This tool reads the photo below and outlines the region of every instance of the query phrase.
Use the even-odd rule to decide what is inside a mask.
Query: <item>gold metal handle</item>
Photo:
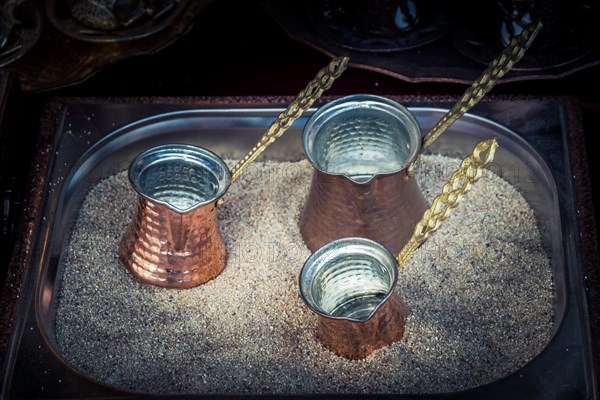
[[[322,68],[314,79],[299,93],[295,99],[273,122],[265,133],[258,142],[231,170],[231,180],[234,181],[239,177],[245,168],[253,161],[271,144],[280,137],[293,123],[307,109],[321,96],[323,92],[331,87],[333,83],[342,73],[347,68],[349,57],[339,57],[332,60],[327,67]]]
[[[487,68],[477,80],[472,83],[459,100],[431,129],[424,137],[422,146],[420,151],[421,153],[428,148],[458,119],[477,104],[495,85],[499,80],[509,72],[516,63],[520,61],[529,47],[530,47],[542,26],[542,22],[537,22],[536,24],[532,24],[522,31],[520,35],[513,38],[509,44],[495,59],[491,61]],[[409,167],[407,171],[410,176],[413,176],[416,172],[418,161],[418,156]]]
[[[463,195],[469,190],[470,186],[480,178],[483,169],[493,161],[498,144],[495,138],[491,138],[482,141],[477,144],[471,154],[465,158],[444,186],[441,193],[434,199],[430,208],[425,211],[422,218],[417,224],[410,239],[401,251],[397,257],[398,267],[401,270],[405,264],[417,248],[426,241],[429,236],[438,229],[441,224],[448,216],[451,209],[457,206]]]

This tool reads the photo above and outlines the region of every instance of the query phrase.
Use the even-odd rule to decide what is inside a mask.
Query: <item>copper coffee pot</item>
[[[417,248],[438,228],[473,183],[480,178],[483,168],[492,162],[498,143],[492,138],[479,143],[453,174],[438,196],[434,200],[430,208],[423,213],[410,238],[398,256],[394,257],[387,247],[370,239],[355,237],[343,238],[329,242],[312,254],[302,267],[299,278],[300,293],[305,303],[318,317],[317,337],[323,345],[338,355],[351,359],[362,359],[378,349],[400,340],[403,336],[409,311],[395,289],[399,271]]]
[[[169,144],[152,148],[137,156],[130,165],[129,172],[130,183],[138,195],[138,202],[135,215],[120,245],[119,254],[122,261],[133,274],[144,281],[160,286],[185,288],[198,285],[216,277],[226,265],[226,248],[218,226],[216,202],[225,194],[231,182],[231,177],[228,167],[217,155],[203,148],[182,144]]]
[[[199,285],[217,277],[226,265],[227,251],[217,222],[217,207],[229,186],[256,157],[283,134],[304,111],[309,108],[347,67],[348,57],[333,59],[328,66],[320,70],[318,74],[285,110],[279,115],[259,141],[230,171],[221,158],[208,150],[185,144],[169,144],[149,149],[135,158],[129,167],[129,179],[138,196],[138,203],[134,218],[120,244],[119,255],[122,262],[134,276],[148,283],[171,288],[187,288]]]
[[[422,138],[418,123],[409,111],[400,104],[380,96],[366,95],[352,95],[341,98],[324,105],[312,116],[304,127],[303,136],[304,153],[314,168],[311,187],[300,218],[300,230],[305,243],[312,252],[333,240],[353,236],[369,238],[386,246],[394,253],[400,251],[410,238],[412,230],[427,206],[419,187],[413,178],[420,155],[451,125],[481,100],[493,87],[522,57],[533,41],[541,27],[540,23],[530,26],[511,42],[468,89],[447,114]]]
[[[353,236],[369,238],[385,245],[396,254],[409,239],[414,226],[427,208],[427,204],[416,181],[407,174],[407,167],[415,161],[421,147],[421,132],[417,121],[405,107],[384,97],[369,95],[353,95],[338,99],[323,106],[312,116],[305,126],[303,134],[304,153],[314,168],[311,187],[300,218],[300,230],[306,245],[313,251],[330,241]]]

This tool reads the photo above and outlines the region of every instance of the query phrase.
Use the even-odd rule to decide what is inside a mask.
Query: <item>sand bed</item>
[[[302,241],[298,227],[298,217],[310,184],[311,168],[307,161],[282,163],[270,162],[255,163],[228,191],[219,219],[229,253],[229,264],[218,278],[197,288],[181,290],[159,288],[141,282],[132,277],[118,260],[117,247],[134,213],[135,197],[124,172],[100,181],[86,196],[67,247],[56,313],[56,336],[61,353],[70,363],[96,379],[123,388],[152,392],[193,393],[436,393],[468,388],[494,381],[522,367],[545,347],[552,335],[554,311],[554,289],[551,259],[542,246],[534,213],[520,194],[509,184],[487,170],[443,226],[414,255],[400,275],[397,290],[411,309],[404,339],[359,361],[344,360],[322,347],[315,336],[316,318],[299,298],[298,272],[310,253]],[[459,160],[438,156],[426,156],[417,178],[428,201],[439,191]]]

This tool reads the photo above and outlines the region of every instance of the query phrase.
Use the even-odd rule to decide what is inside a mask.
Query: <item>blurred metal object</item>
[[[96,30],[79,32],[83,28],[73,20],[62,0],[45,0],[46,13],[57,29],[46,29],[38,44],[20,62],[15,70],[23,92],[41,92],[64,87],[82,82],[106,66],[128,58],[156,53],[173,43],[179,38],[188,33],[197,19],[198,14],[213,0],[184,1],[180,4],[183,9],[174,11],[154,22],[148,30],[136,24],[125,29],[111,31]],[[65,35],[69,37],[78,40],[66,40]],[[170,20],[177,13],[177,18]],[[54,5],[59,9],[53,10]]]
[[[225,163],[215,154],[205,149],[188,145],[175,144],[160,146],[147,150],[132,161],[129,170],[129,179],[138,196],[138,204],[134,218],[120,245],[119,254],[122,261],[132,274],[144,281],[155,285],[174,288],[187,288],[199,285],[216,277],[225,267],[227,258],[225,245],[218,224],[216,202],[228,189],[230,182],[230,173]]]
[[[513,2],[513,6],[510,10],[503,7],[502,3],[499,3],[505,15],[501,22],[500,31],[500,40],[504,46],[508,46],[513,38],[521,34],[522,31],[532,24],[534,19],[532,13],[533,2],[530,0],[522,0]]]
[[[427,204],[415,180],[407,176],[406,169],[419,153],[421,146],[421,133],[418,123],[410,112],[398,103],[380,96],[366,95],[350,95],[331,102],[323,106],[312,116],[304,127],[303,136],[304,153],[314,169],[310,190],[300,217],[300,230],[304,241],[312,252],[333,240],[353,236],[365,237],[383,244],[394,252],[398,252],[409,239],[416,223],[427,208]]]
[[[415,28],[419,19],[419,11],[414,0],[347,0],[337,5],[347,10],[354,23],[353,29],[364,34],[377,36],[384,35],[392,35],[401,32],[406,32]]]
[[[323,37],[330,38],[346,48],[366,52],[387,52],[405,50],[420,47],[438,39],[449,31],[451,19],[445,13],[445,7],[442,2],[420,2],[413,0],[354,0],[350,1],[332,0],[313,0],[309,6],[309,16],[312,24]]]
[[[588,55],[599,49],[600,33],[597,22],[600,17],[600,3],[594,0],[578,0],[569,2],[562,0],[497,0],[494,11],[489,14],[487,24],[464,29],[456,32],[453,41],[456,48],[468,58],[481,63],[487,63],[494,57],[493,53],[504,47],[508,46],[511,40],[536,21],[541,21],[544,26],[534,44],[523,59],[514,69],[520,71],[536,72],[549,70],[548,75],[562,70],[579,68],[575,64],[583,64]],[[564,76],[564,71],[558,73]]]
[[[147,37],[155,34],[176,21],[186,8],[189,0],[46,0],[46,13],[54,26],[65,35],[81,40],[91,42],[112,42],[133,40]]]
[[[42,18],[36,5],[28,0],[10,0],[0,3],[0,68],[10,64],[21,58],[38,40],[41,34],[42,26]]]
[[[338,10],[332,6],[327,6],[327,0],[316,0],[308,6],[306,0],[260,0],[261,6],[287,34],[290,38],[330,57],[342,54],[348,55],[351,59],[351,67],[372,71],[407,82],[416,83],[455,83],[469,85],[481,74],[481,65],[487,65],[503,48],[498,36],[497,1],[465,1],[454,2],[431,0],[421,2],[419,22],[414,30],[391,37],[371,37],[359,34],[351,29],[348,18],[338,17]],[[600,3],[595,0],[576,0],[570,3],[562,0],[569,22],[562,27],[567,31],[560,41],[542,51],[539,38],[534,46],[511,72],[499,80],[499,84],[529,81],[561,79],[584,70],[600,65],[600,28],[597,22],[600,18]]]
[[[471,155],[465,158],[459,167],[451,176],[449,180],[444,186],[441,193],[434,199],[431,206],[425,212],[422,218],[417,224],[414,230],[413,235],[409,241],[404,247],[397,257],[398,268],[402,268],[417,248],[426,241],[428,237],[440,227],[442,222],[447,218],[452,208],[456,207],[464,194],[469,190],[470,186],[480,178],[483,169],[493,161],[498,144],[495,137],[479,142],[475,147]]]
[[[312,80],[307,85],[278,117],[273,122],[259,141],[231,170],[232,177],[232,181],[236,180],[241,174],[245,167],[257,158],[266,148],[280,137],[294,122],[298,118],[322,95],[322,93],[330,88],[335,80],[346,70],[349,59],[348,57],[339,57],[334,59],[325,67],[318,72],[316,77]]]
[[[337,355],[351,359],[361,359],[378,349],[400,340],[404,333],[404,329],[409,311],[395,290],[398,274],[395,259],[388,249],[373,241],[363,238],[346,238],[328,243],[310,256],[301,269],[299,283],[301,296],[311,311],[318,315],[317,336],[321,343]]]
[[[161,1],[151,0],[79,0],[71,2],[70,9],[70,13],[73,18],[84,26],[94,29],[109,30],[123,29],[143,20],[144,18],[153,19],[171,10],[180,1],[165,0]]]
[[[458,101],[434,126],[424,137],[421,153],[431,146],[451,125],[468,111],[474,107],[484,96],[492,90],[498,80],[508,73],[516,63],[520,61],[533,42],[542,27],[541,21],[535,24],[530,25],[522,31],[520,35],[512,39],[510,43],[489,65],[482,75],[469,86]],[[414,161],[408,168],[408,174],[412,177],[416,172],[418,161],[418,155]]]

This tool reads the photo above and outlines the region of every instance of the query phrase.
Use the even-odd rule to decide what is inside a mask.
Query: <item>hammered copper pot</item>
[[[138,196],[138,201],[135,216],[121,242],[119,250],[120,259],[132,274],[145,282],[164,287],[187,288],[199,285],[216,277],[226,266],[227,253],[217,220],[217,202],[230,185],[230,172],[226,165],[217,155],[203,148],[182,144],[170,144],[149,149],[134,159],[129,168],[129,179]]]
[[[300,229],[305,244],[313,251],[334,240],[346,237],[365,237],[385,245],[394,253],[398,253],[411,236],[415,225],[426,210],[427,204],[415,179],[408,176],[407,168],[419,154],[421,147],[421,132],[417,121],[406,108],[389,99],[372,95],[353,95],[338,99],[320,108],[308,121],[303,132],[303,143],[305,155],[314,168],[311,187],[300,217]]]
[[[141,154],[130,164],[129,179],[139,198],[136,214],[127,233],[122,240],[119,251],[121,260],[134,275],[149,283],[166,287],[185,288],[196,286],[216,277],[226,266],[226,248],[217,222],[217,205],[233,180],[271,144],[281,136],[306,109],[327,90],[346,68],[349,61],[348,57],[337,57],[319,71],[315,77],[271,124],[255,146],[248,151],[230,171],[227,166],[219,156],[205,149],[184,144],[171,144],[155,147]]]
[[[306,261],[300,273],[299,283],[301,296],[307,305],[317,316],[317,338],[324,346],[340,356],[351,359],[362,359],[378,349],[389,345],[402,339],[409,311],[396,291],[398,272],[395,258],[384,246],[368,239],[360,238],[346,238],[331,242],[314,252]]]

